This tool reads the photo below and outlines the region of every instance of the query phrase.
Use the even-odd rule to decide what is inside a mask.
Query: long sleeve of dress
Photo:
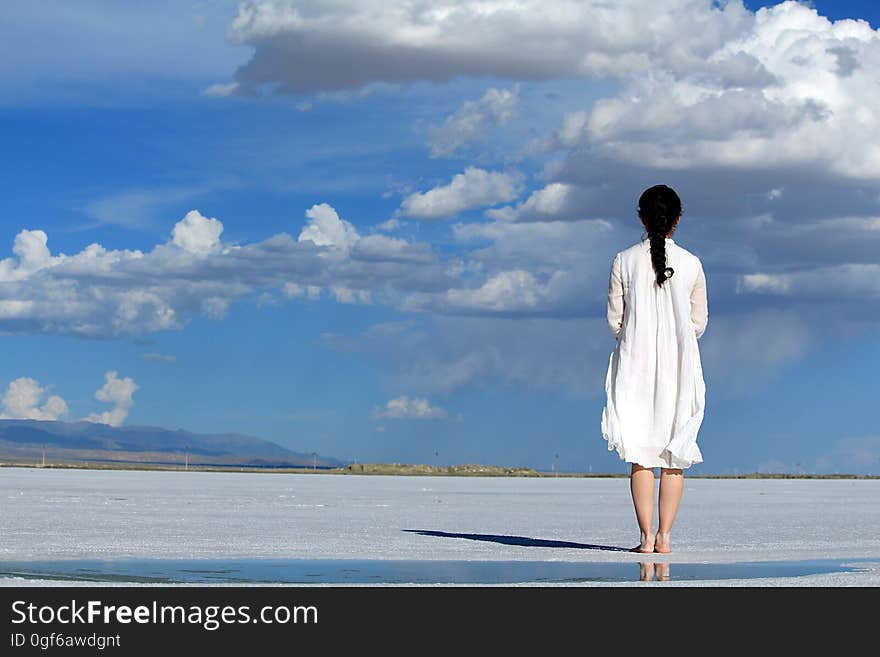
[[[708,320],[708,311],[706,281],[704,272],[701,264],[699,270],[694,286],[691,292],[691,316],[698,340],[702,336],[706,328]]]
[[[612,264],[609,281],[607,308],[607,320],[610,331],[616,339],[619,338],[625,309],[624,294],[621,275],[620,258],[618,253],[614,259]]]

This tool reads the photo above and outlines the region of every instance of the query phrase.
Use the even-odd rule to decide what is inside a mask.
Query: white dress
[[[658,287],[651,261],[649,239],[644,240],[616,254],[611,267],[607,313],[608,325],[617,342],[609,360],[605,384],[606,403],[602,413],[601,428],[609,450],[616,449],[621,459],[648,467],[686,468],[703,460],[696,439],[703,418],[705,403],[705,387],[698,344],[708,322],[706,284],[702,264],[698,257],[666,237],[667,266],[674,268],[674,275]]]

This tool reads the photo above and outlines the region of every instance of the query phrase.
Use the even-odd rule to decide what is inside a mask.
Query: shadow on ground
[[[491,542],[508,545],[531,547],[560,548],[567,548],[621,552],[629,552],[630,550],[624,547],[582,543],[567,541],[508,535],[503,535],[449,532],[433,530],[424,530],[406,529],[402,531],[428,536],[447,538],[457,538],[470,540]]]

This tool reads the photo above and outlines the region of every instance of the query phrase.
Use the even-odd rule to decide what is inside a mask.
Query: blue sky
[[[463,2],[417,15],[397,2],[325,3],[156,2],[133,6],[106,2],[55,3],[51,12],[25,2],[10,2],[0,33],[6,52],[0,64],[0,132],[5,158],[0,249],[0,325],[5,355],[0,372],[0,416],[80,419],[259,435],[298,450],[363,461],[482,462],[550,469],[557,453],[562,470],[623,471],[628,467],[606,448],[599,429],[606,361],[614,343],[603,318],[608,269],[614,253],[639,239],[641,231],[632,209],[642,188],[661,180],[680,190],[686,210],[675,240],[701,257],[708,276],[710,319],[701,347],[708,392],[700,443],[706,461],[693,472],[768,471],[877,472],[880,459],[875,363],[879,360],[880,126],[875,68],[880,60],[880,10],[872,2],[757,3],[625,2],[603,10],[586,1],[574,17],[560,3],[507,16],[481,13],[481,3]]]

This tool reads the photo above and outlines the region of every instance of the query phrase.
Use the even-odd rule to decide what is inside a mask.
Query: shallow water
[[[0,562],[0,578],[19,578],[60,581],[129,583],[348,584],[500,584],[653,581],[703,581],[800,576],[854,571],[853,560],[818,560],[718,563],[634,562],[499,561],[333,560],[290,559],[252,559],[238,560],[216,559],[178,560],[152,559],[121,559],[117,560],[72,560],[17,562]]]

